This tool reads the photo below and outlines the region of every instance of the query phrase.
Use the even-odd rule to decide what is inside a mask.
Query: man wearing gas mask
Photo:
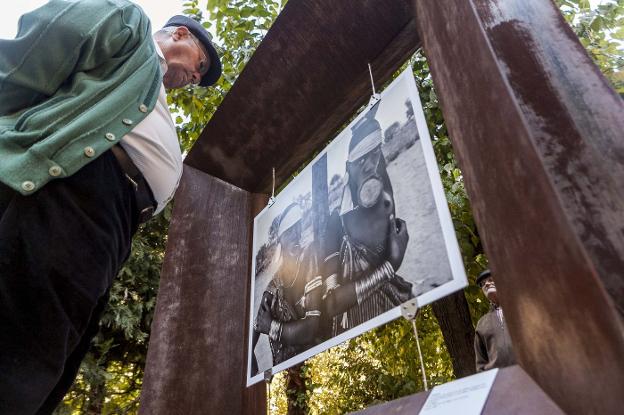
[[[263,295],[254,324],[252,346],[254,350],[261,333],[268,335],[274,365],[282,362],[318,343],[317,335],[321,313],[322,279],[319,272],[315,243],[304,244],[302,236],[303,230],[303,213],[298,204],[294,203],[287,207],[280,216],[278,231],[278,247],[275,256],[279,262],[278,269]],[[257,361],[254,354],[252,364],[252,374],[258,373]]]
[[[412,285],[396,274],[403,260],[409,238],[405,221],[395,217],[395,207],[393,191],[381,146],[382,134],[379,122],[374,118],[378,108],[378,104],[351,128],[352,133],[346,167],[346,174],[341,207],[331,214],[325,236],[325,257],[322,267],[325,288],[323,298],[327,316],[333,316],[331,330],[333,336],[356,326],[412,298]]]

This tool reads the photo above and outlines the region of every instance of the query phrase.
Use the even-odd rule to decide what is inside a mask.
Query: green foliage
[[[404,319],[399,319],[337,347],[320,354],[309,360],[306,365],[306,372],[309,400],[308,408],[310,414],[339,414],[363,409],[368,406],[410,394],[423,389],[422,377],[412,325]],[[441,384],[452,378],[452,367],[440,332],[430,308],[426,307],[421,312],[418,325],[421,348],[426,351],[423,355],[429,384],[434,385]]]
[[[622,71],[624,66],[624,0],[602,0],[595,9],[591,8],[588,0],[555,0],[565,18],[603,74],[607,77],[620,95],[624,94],[624,75]]]
[[[216,46],[221,58],[224,74],[212,88],[195,88],[189,87],[169,92],[168,102],[175,117],[179,137],[183,148],[188,150],[197,138],[227,93],[277,16],[285,1],[273,0],[209,0],[207,4],[208,21],[203,24],[216,33]],[[191,0],[183,5],[192,16],[201,18],[202,14],[198,7],[198,0]]]

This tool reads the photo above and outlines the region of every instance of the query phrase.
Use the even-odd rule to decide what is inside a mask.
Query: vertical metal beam
[[[419,31],[444,113],[479,228],[492,267],[516,352],[522,366],[568,414],[616,413],[621,412],[621,392],[624,388],[624,331],[621,314],[624,306],[624,104],[597,69],[551,0],[419,0],[413,2]]]
[[[141,397],[140,413],[147,415],[237,414],[242,413],[262,413],[265,409],[264,385],[259,385],[259,389],[248,391],[245,387],[245,337],[250,249],[250,223],[254,197],[247,192],[185,165],[184,172],[176,198],[153,324]]]

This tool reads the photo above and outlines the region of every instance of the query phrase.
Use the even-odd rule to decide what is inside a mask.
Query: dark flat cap
[[[491,276],[491,270],[489,269],[487,269],[480,273],[476,279],[476,284],[480,286],[482,281],[487,278]]]
[[[176,15],[167,21],[164,27],[174,27],[185,26],[204,46],[209,55],[211,61],[208,71],[201,79],[199,85],[204,87],[212,85],[220,78],[222,71],[222,67],[220,59],[215,48],[212,43],[208,32],[199,22],[186,16],[180,15]]]

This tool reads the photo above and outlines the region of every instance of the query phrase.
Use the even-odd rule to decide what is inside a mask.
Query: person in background
[[[488,268],[477,277],[476,282],[479,286],[490,303],[490,308],[489,312],[480,318],[477,324],[474,341],[474,345],[476,362],[476,371],[480,372],[494,368],[499,368],[509,366],[516,363],[513,351],[512,344],[505,322],[502,309],[498,301],[496,287],[490,270]]]

